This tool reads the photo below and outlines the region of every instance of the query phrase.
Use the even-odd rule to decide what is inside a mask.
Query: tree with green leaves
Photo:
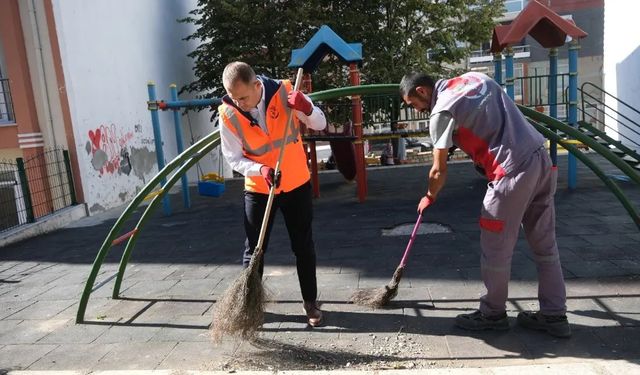
[[[194,59],[197,79],[185,86],[186,90],[216,96],[224,95],[221,74],[225,65],[233,60],[242,60],[252,65],[258,74],[265,74],[274,78],[293,77],[293,71],[287,67],[293,49],[302,47],[321,25],[326,24],[349,43],[359,42],[363,44],[362,84],[399,82],[403,74],[410,70],[419,70],[438,75],[465,68],[459,65],[469,53],[471,48],[489,39],[496,19],[504,12],[503,0],[371,0],[353,1],[319,0],[198,0],[198,7],[190,12],[189,16],[179,21],[194,24],[198,30],[185,39],[199,41],[199,46],[188,55]],[[313,75],[314,90],[348,85],[346,68],[334,57],[329,57]]]

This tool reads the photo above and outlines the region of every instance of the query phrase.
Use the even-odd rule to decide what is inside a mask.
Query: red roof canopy
[[[491,52],[499,52],[508,46],[519,43],[525,36],[529,34],[545,48],[551,48],[563,46],[568,35],[575,39],[585,38],[588,34],[578,27],[571,20],[566,20],[549,8],[535,0],[530,0],[528,4],[522,12],[508,25],[498,25],[494,28],[491,47]]]

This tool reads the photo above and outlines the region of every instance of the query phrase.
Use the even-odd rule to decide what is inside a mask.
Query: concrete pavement
[[[277,220],[266,257],[265,282],[271,293],[266,320],[257,343],[226,341],[215,347],[208,338],[212,306],[239,272],[243,239],[242,216],[242,181],[227,181],[227,190],[221,198],[194,197],[194,206],[187,210],[180,208],[181,196],[173,196],[174,214],[165,218],[159,211],[142,233],[125,276],[121,299],[111,300],[112,279],[92,294],[84,324],[74,324],[79,296],[100,244],[114,221],[114,213],[85,218],[61,230],[0,248],[0,374],[10,370],[95,372],[105,371],[164,370],[178,374],[200,371],[354,370],[392,374],[391,370],[456,374],[459,368],[478,373],[498,374],[510,371],[545,373],[567,372],[566,365],[585,373],[633,373],[640,361],[640,234],[617,200],[584,166],[580,166],[578,190],[566,191],[566,170],[563,158],[556,201],[558,222],[557,231],[569,297],[568,305],[574,336],[564,341],[515,326],[517,311],[536,308],[536,269],[524,239],[520,239],[514,254],[508,311],[513,328],[507,332],[469,333],[452,326],[455,315],[475,309],[483,288],[479,275],[479,236],[477,218],[486,183],[468,163],[452,164],[447,186],[424,220],[449,228],[451,232],[419,235],[396,300],[387,308],[374,310],[347,303],[355,289],[381,286],[389,281],[409,236],[387,236],[389,229],[415,222],[415,206],[426,185],[427,166],[417,166],[373,169],[368,171],[369,193],[366,204],[357,203],[354,184],[345,183],[337,173],[322,173],[320,178],[321,198],[315,201],[314,231],[318,258],[319,298],[326,313],[326,325],[311,331],[302,316],[294,263],[281,217]],[[107,281],[115,272],[123,247],[112,249],[97,281]],[[636,206],[640,208],[640,188],[630,183],[619,183]]]
[[[428,370],[429,375],[509,375],[515,373],[522,375],[563,375],[569,373],[585,375],[606,375],[633,374],[640,371],[640,365],[635,364],[620,360],[602,361],[593,360],[588,362],[582,362],[518,366],[490,367],[433,368]],[[399,370],[329,370],[307,371],[303,370],[263,371],[234,371],[230,373],[238,375],[271,375],[275,374],[286,375],[376,375],[412,375],[428,372],[422,370]],[[231,371],[155,370],[117,370],[115,371],[101,371],[91,372],[91,375],[227,375]],[[83,371],[18,371],[8,372],[12,375],[86,375]]]

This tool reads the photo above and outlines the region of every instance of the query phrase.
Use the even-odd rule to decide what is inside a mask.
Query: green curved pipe
[[[76,318],[76,322],[78,323],[83,321],[89,297],[99,271],[110,248],[113,241],[117,236],[125,222],[143,201],[144,199],[160,182],[164,178],[174,170],[179,167],[189,158],[213,140],[219,137],[219,132],[217,131],[206,136],[191,146],[160,170],[140,191],[129,204],[114,224],[103,242],[93,263],[92,268],[85,284],[81,297]]]
[[[220,138],[217,138],[203,148],[177,170],[175,174],[170,178],[162,188],[163,190],[160,194],[156,195],[144,211],[135,227],[137,230],[129,239],[120,261],[118,272],[115,281],[112,296],[114,299],[119,297],[120,289],[126,267],[128,263],[134,246],[141,228],[144,226],[153,211],[160,202],[162,197],[166,195],[176,182],[196,163],[209,152],[220,144]]]
[[[602,145],[575,128],[555,119],[545,115],[530,108],[518,105],[519,108],[524,115],[537,122],[543,123],[566,134],[583,143],[604,157],[634,181],[640,185],[640,174],[637,174],[632,167],[612,152],[609,148]]]
[[[360,95],[383,94],[390,93],[399,94],[399,84],[374,84],[372,85],[349,86],[340,88],[332,89],[310,93],[309,96],[313,101],[319,101],[338,98],[347,96]]]
[[[638,228],[640,229],[640,216],[619,186],[606,175],[602,169],[597,166],[595,162],[590,159],[574,145],[563,140],[558,134],[530,119],[529,122],[541,133],[546,137],[556,142],[561,145],[570,152],[578,159],[588,167],[599,177],[618,199],[629,214]]]

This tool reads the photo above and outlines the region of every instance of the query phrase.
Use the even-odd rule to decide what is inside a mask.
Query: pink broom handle
[[[420,213],[417,220],[415,224],[410,238],[399,266],[400,267],[404,268],[406,265],[410,251],[416,237],[417,232],[422,220],[422,213]]]

